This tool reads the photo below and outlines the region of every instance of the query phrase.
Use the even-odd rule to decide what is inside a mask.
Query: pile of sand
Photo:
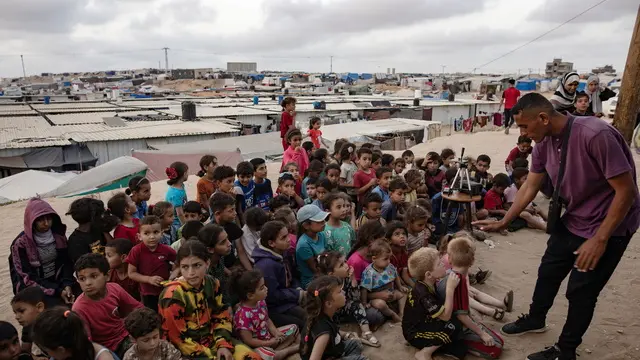
[[[616,360],[640,359],[640,321],[637,316],[640,311],[640,274],[637,266],[640,249],[637,234],[629,245],[625,255],[609,283],[600,296],[595,316],[580,348],[581,359]],[[508,290],[515,290],[515,311],[505,317],[506,321],[516,320],[518,314],[527,312],[536,279],[537,269],[548,238],[546,234],[525,229],[505,236],[494,235],[495,248],[491,249],[483,243],[477,243],[477,267],[493,270],[493,275],[486,284],[478,287],[482,290],[501,299]],[[445,147],[450,147],[459,153],[461,146],[466,148],[465,154],[477,156],[483,153],[492,157],[492,173],[503,172],[503,162],[518,138],[515,130],[512,135],[505,135],[501,132],[486,132],[471,135],[461,134],[438,138],[428,143],[418,145],[412,149],[417,157],[423,156],[429,151],[439,151]],[[528,354],[553,344],[557,339],[566,318],[567,302],[564,296],[564,284],[547,319],[548,332],[507,339],[502,359],[511,360],[522,360]],[[1,284],[0,310],[3,319],[15,323],[9,303],[12,296],[7,260],[11,242],[23,230],[23,214],[26,202],[20,202],[0,207],[0,216],[3,220],[3,230],[0,239],[2,246],[0,253],[0,274],[5,281]],[[367,348],[365,354],[372,359],[413,359],[414,349],[405,346],[400,325],[388,323],[375,333],[383,345],[378,349]],[[64,214],[73,200],[69,198],[48,199],[59,214]],[[152,184],[152,203],[163,199],[167,185],[163,181]],[[189,198],[195,198],[197,177],[191,176],[186,186]],[[279,164],[269,164],[271,182],[276,183]],[[479,319],[496,330],[502,323],[477,315]],[[77,224],[69,217],[62,216],[70,234]],[[105,193],[97,196],[106,202],[110,195]],[[640,158],[635,154],[636,168],[640,165]],[[538,200],[542,204],[546,204],[543,198]]]

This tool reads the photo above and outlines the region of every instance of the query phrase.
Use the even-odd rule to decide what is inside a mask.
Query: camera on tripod
[[[477,196],[482,194],[483,185],[470,179],[468,168],[468,161],[464,159],[465,148],[463,146],[460,155],[457,172],[451,184],[448,184],[443,190],[443,194],[452,195],[455,191],[467,194],[470,196]]]

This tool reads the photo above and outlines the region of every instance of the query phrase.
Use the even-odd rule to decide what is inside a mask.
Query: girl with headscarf
[[[589,96],[590,102],[589,109],[598,117],[604,116],[602,102],[616,96],[616,93],[608,88],[601,89],[599,79],[597,75],[593,75],[588,78],[587,82],[587,86],[584,92]]]
[[[550,99],[550,101],[553,105],[556,111],[563,112],[567,111],[572,114],[575,110],[574,104],[578,85],[580,79],[578,73],[574,72],[570,72],[564,75],[558,88]]]

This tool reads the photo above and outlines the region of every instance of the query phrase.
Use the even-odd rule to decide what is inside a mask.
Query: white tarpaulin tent
[[[0,179],[0,204],[3,204],[15,201],[23,200],[42,195],[53,190],[69,180],[77,176],[77,174],[71,172],[59,173],[34,170],[29,170],[4,178]]]
[[[49,197],[79,195],[94,193],[126,187],[129,179],[133,176],[140,175],[145,176],[147,169],[147,165],[140,160],[129,156],[124,156],[113,160],[84,172],[69,180],[52,190],[44,194],[43,197]]]
[[[376,136],[386,134],[393,134],[402,133],[420,130],[425,130],[424,135],[428,134],[428,126],[441,123],[433,121],[431,121],[397,118],[390,118],[392,119],[364,121],[349,122],[341,124],[328,125],[322,126],[322,138],[333,143],[338,139],[343,138],[353,141],[366,137]],[[427,141],[426,137],[425,139],[415,139],[419,142]]]

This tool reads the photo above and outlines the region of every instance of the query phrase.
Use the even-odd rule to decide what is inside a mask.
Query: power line
[[[474,68],[475,69],[479,69],[505,57],[527,46],[549,34],[554,31],[560,28],[579,17],[583,15],[591,10],[604,3],[609,0],[602,0],[595,4],[555,27],[543,33],[537,37],[521,45],[498,57],[488,62]]]

